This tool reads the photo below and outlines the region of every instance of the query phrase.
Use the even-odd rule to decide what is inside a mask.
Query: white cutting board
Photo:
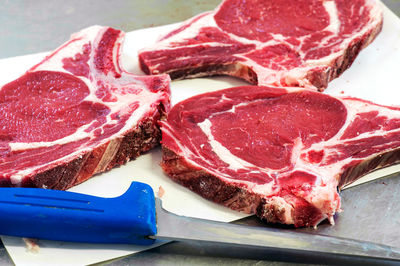
[[[168,210],[177,214],[227,222],[246,217],[244,215],[210,202],[185,188],[171,181],[163,173],[159,165],[161,158],[160,149],[156,149],[123,166],[113,169],[106,173],[96,176],[82,184],[70,189],[71,191],[106,197],[113,197],[122,194],[134,180],[149,183],[157,194],[160,186],[166,191],[162,197],[164,207]],[[385,105],[400,105],[400,86],[398,80],[400,73],[400,19],[385,7],[384,12],[384,23],[383,30],[374,42],[360,53],[350,69],[344,72],[341,77],[331,82],[325,93],[333,95],[347,95],[361,98]],[[29,251],[21,238],[1,236],[2,240],[15,265],[87,265],[127,255],[147,249],[164,243],[160,242],[150,247],[127,245],[104,245],[71,243],[52,241],[38,241],[39,248],[38,252]],[[192,79],[172,82],[172,103],[174,104],[186,98],[197,94],[239,85],[248,84],[237,79],[226,77]],[[127,33],[123,54],[123,64],[128,71],[138,74],[144,74],[138,69],[137,58],[137,53],[139,49],[155,42],[158,36],[167,32],[174,28],[177,24],[134,31]],[[46,53],[29,55],[0,60],[0,84],[4,84],[20,76],[31,66],[39,62]],[[381,177],[394,172],[400,171],[400,165],[377,171],[360,180],[357,184]]]

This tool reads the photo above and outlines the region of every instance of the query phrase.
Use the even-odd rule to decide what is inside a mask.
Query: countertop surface
[[[139,0],[134,1],[116,0],[112,1],[100,0],[72,0],[68,1],[55,0],[51,1],[39,0],[33,1],[25,0],[6,1],[0,4],[0,58],[3,58],[51,50],[64,42],[70,34],[90,25],[99,24],[119,28],[127,32],[132,30],[182,21],[204,11],[212,10],[219,4],[220,0]],[[244,254],[239,252],[235,254],[219,246],[207,244],[190,244],[174,242],[145,252],[103,263],[107,265],[247,265],[296,265],[300,262],[311,264],[339,264],[362,263],[358,261],[349,261],[340,258],[312,257],[300,254],[290,255],[271,251],[263,254]],[[374,189],[379,196],[382,186],[389,187],[395,194],[400,188],[400,179],[395,175],[389,177],[356,187],[341,193],[343,204],[348,204],[347,209],[351,209],[351,204],[356,205],[354,198],[362,197],[364,191]],[[400,0],[382,0],[396,15],[400,16]],[[2,244],[0,250],[0,265],[9,265],[13,264]],[[250,217],[239,222],[241,223],[262,226],[256,218]],[[356,206],[352,206],[359,213],[353,213],[354,216],[362,215],[363,210]],[[397,206],[397,213],[400,213],[400,206]],[[380,218],[378,209],[375,216]]]

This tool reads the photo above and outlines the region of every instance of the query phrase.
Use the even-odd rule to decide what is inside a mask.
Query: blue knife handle
[[[0,234],[32,238],[78,242],[101,243],[138,244],[143,245],[151,244],[155,241],[146,237],[156,234],[155,200],[153,190],[149,185],[137,182],[133,182],[129,188],[123,195],[113,198],[104,198],[71,192],[34,188],[0,188]]]

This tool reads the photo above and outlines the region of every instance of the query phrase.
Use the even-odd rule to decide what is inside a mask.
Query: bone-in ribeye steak
[[[164,36],[153,46],[143,49],[139,55],[142,70],[148,74],[168,73],[174,79],[224,74],[238,77],[259,85],[288,86],[316,88],[323,90],[331,80],[337,77],[350,66],[360,50],[369,44],[381,30],[383,18],[381,8],[377,2],[373,0],[266,0],[225,0],[214,11],[201,14],[185,22],[178,28]]]
[[[124,71],[119,64],[119,58],[124,32],[108,27],[93,26],[73,35],[69,41],[64,44],[19,78],[3,86],[0,90],[0,186],[32,186],[56,189],[66,189],[87,179],[93,175],[124,163],[158,144],[161,136],[157,121],[169,110],[170,82],[168,75],[150,76],[135,76]]]
[[[266,221],[303,226],[313,226],[327,218],[331,220],[334,214],[340,210],[340,200],[337,189],[376,169],[400,162],[400,108],[383,106],[359,99],[347,97],[337,98],[317,92],[302,90],[289,92],[285,89],[252,86],[244,86],[213,92],[193,97],[175,105],[170,112],[166,121],[161,123],[163,152],[162,168],[174,180],[206,198],[234,209],[249,213],[254,213]]]

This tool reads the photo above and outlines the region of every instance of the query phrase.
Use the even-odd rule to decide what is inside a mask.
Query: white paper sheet
[[[165,193],[162,198],[164,207],[169,211],[182,215],[229,222],[246,216],[206,200],[173,182],[163,174],[159,165],[161,158],[160,149],[156,149],[123,166],[114,169],[108,172],[94,177],[86,182],[71,189],[71,191],[106,197],[113,197],[122,194],[129,186],[132,180],[149,183],[157,194],[160,186],[164,189]],[[398,80],[400,65],[400,19],[385,7],[384,14],[384,27],[378,38],[359,55],[351,68],[344,72],[342,76],[330,83],[326,93],[340,96],[347,95],[361,98],[388,105],[399,105],[400,87]],[[40,251],[36,253],[28,251],[25,244],[21,238],[1,236],[2,240],[14,263],[18,265],[87,265],[127,255],[147,249],[152,247],[147,247],[128,245],[105,245],[70,243],[39,240]],[[172,100],[173,104],[188,97],[201,93],[246,84],[246,83],[237,79],[226,77],[216,77],[176,81],[172,82]],[[141,74],[137,62],[137,50],[154,42],[159,35],[173,29],[174,25],[165,26],[134,31],[127,34],[124,49],[123,63],[126,69],[134,73]],[[0,85],[8,82],[23,74],[28,68],[41,60],[45,53],[30,55],[0,60]],[[373,173],[360,180],[357,184],[396,172],[400,170],[400,164]]]

